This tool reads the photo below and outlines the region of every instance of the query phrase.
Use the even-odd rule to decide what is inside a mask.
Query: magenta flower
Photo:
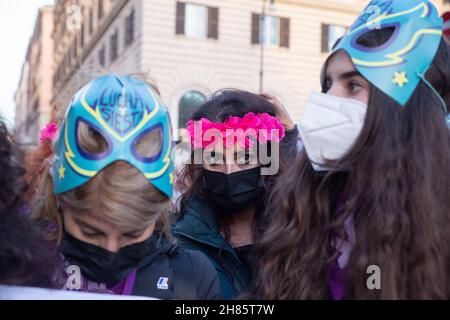
[[[40,141],[41,143],[45,143],[47,140],[51,142],[53,142],[57,134],[58,130],[58,125],[54,122],[50,122],[49,124],[40,131]]]
[[[252,147],[255,141],[265,144],[269,141],[279,142],[285,137],[285,128],[277,118],[266,113],[256,115],[252,112],[245,114],[242,118],[235,116],[230,116],[222,123],[216,123],[204,118],[197,121],[190,120],[187,124],[187,130],[190,137],[193,148],[204,148],[218,142],[221,137],[223,145],[227,148],[231,147],[237,143],[244,148]]]

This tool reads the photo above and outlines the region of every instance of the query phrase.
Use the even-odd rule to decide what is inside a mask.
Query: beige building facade
[[[24,145],[36,145],[39,140],[39,130],[49,122],[52,108],[53,86],[53,43],[52,34],[54,25],[53,16],[53,6],[45,6],[40,9],[38,15],[33,34],[30,41],[17,92],[15,96],[16,108],[16,132],[15,137],[17,141]]]
[[[52,70],[54,86],[53,102],[59,110],[64,110],[74,90],[97,75],[112,72],[120,74],[148,72],[158,85],[164,99],[170,110],[174,128],[183,128],[186,119],[200,102],[215,91],[225,88],[235,88],[258,92],[262,90],[275,95],[284,103],[295,121],[299,118],[306,100],[311,90],[320,90],[319,77],[320,69],[334,41],[341,36],[368,2],[364,0],[231,0],[223,1],[213,0],[56,0],[54,8],[54,56]],[[441,12],[449,9],[448,1],[433,0]]]
[[[29,66],[28,60],[26,60],[22,67],[21,75],[19,85],[15,93],[14,99],[16,108],[15,117],[15,139],[23,145],[34,144],[33,140],[30,133],[36,131],[33,127],[30,120],[33,119],[34,121],[34,117],[30,117],[28,105]]]

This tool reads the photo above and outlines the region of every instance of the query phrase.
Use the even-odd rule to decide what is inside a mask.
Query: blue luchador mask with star
[[[172,196],[173,172],[173,164],[171,160],[172,136],[169,113],[157,92],[148,84],[131,76],[123,76],[107,75],[94,80],[86,85],[76,93],[68,109],[64,120],[59,132],[55,147],[56,158],[53,176],[55,194],[60,194],[76,188],[86,183],[104,168],[113,163],[120,160],[128,162],[142,172],[151,184],[168,196]],[[100,136],[105,143],[105,149],[98,153],[92,153],[80,146],[78,132],[81,126],[87,126],[90,132]],[[143,154],[141,149],[136,147],[140,141],[150,134],[159,136],[159,145],[153,150],[152,154]]]
[[[442,36],[443,22],[433,4],[427,0],[373,0],[360,15],[333,51],[344,50],[349,55],[360,74],[376,87],[403,106],[407,103],[436,55]],[[359,41],[360,37],[371,31],[388,28],[392,31],[390,38],[382,44],[376,47],[368,47]]]

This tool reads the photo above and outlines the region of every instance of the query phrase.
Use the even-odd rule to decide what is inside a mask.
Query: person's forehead
[[[113,227],[112,223],[109,222],[106,217],[99,212],[93,211],[81,211],[73,214],[74,219],[80,222],[83,222],[88,224],[94,227],[98,227],[109,228]]]
[[[106,233],[110,236],[120,236],[120,234],[125,233],[136,231],[137,227],[131,227],[127,225],[117,225],[112,222],[108,220],[106,216],[102,216],[102,214],[96,213],[86,213],[77,215],[75,219],[78,223],[86,224],[90,227],[94,228]]]
[[[325,72],[327,76],[337,75],[353,71],[357,71],[353,64],[351,60],[346,52],[342,50],[339,50],[339,51],[333,54],[328,60]]]

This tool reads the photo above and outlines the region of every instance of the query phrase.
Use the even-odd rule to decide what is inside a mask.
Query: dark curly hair
[[[25,182],[22,178],[26,172],[20,165],[21,157],[17,148],[13,148],[13,144],[6,125],[0,120],[0,199],[0,210],[4,212],[5,208],[10,210],[16,208],[21,205],[22,194],[26,191],[27,187]]]
[[[276,108],[272,103],[262,96],[257,94],[241,90],[229,88],[217,91],[195,112],[192,115],[189,120],[197,121],[204,118],[217,122],[224,122],[229,116],[235,116],[242,117],[250,112],[257,114],[266,113],[272,116],[276,116]],[[202,165],[194,164],[194,152],[192,149],[191,156],[192,164],[187,164],[183,169],[177,179],[179,184],[178,186],[180,190],[185,190],[180,199],[180,209],[176,214],[176,219],[181,218],[187,211],[188,205],[192,198],[196,197],[204,201],[209,202],[208,195],[204,193],[202,186],[203,180]],[[268,195],[278,175],[286,168],[285,159],[290,153],[294,152],[295,158],[295,151],[289,150],[285,151],[281,146],[280,150],[279,169],[277,175],[265,177],[265,183],[267,190]],[[257,215],[252,228],[255,242],[272,219],[269,212],[265,215]],[[218,214],[216,209],[216,218],[220,228],[224,233],[225,238],[228,242],[230,238],[229,221],[229,217]],[[260,201],[256,207],[256,212],[263,212],[266,205],[265,201]]]
[[[28,217],[22,195],[27,191],[27,185],[24,178],[25,170],[21,165],[22,159],[21,154],[14,144],[6,126],[0,119],[0,244],[0,283],[10,285],[19,285],[45,287],[51,287],[53,275],[57,266],[56,250],[42,240],[42,233],[32,222]]]
[[[383,92],[372,85],[364,128],[353,146],[344,157],[330,164],[334,169],[325,174],[318,174],[314,170],[304,150],[301,156],[279,180],[269,201],[275,213],[274,218],[261,241],[258,282],[252,298],[269,299],[319,299],[331,297],[329,288],[330,266],[338,255],[330,244],[337,230],[342,230],[346,219],[352,215],[357,239],[345,271],[346,299],[450,299],[450,293],[450,178],[450,133],[444,121],[441,101],[424,83],[420,83],[406,106],[402,107]],[[427,78],[450,107],[450,46],[442,40],[433,62],[426,74]],[[381,290],[369,290],[366,285],[368,265],[377,264],[382,271]],[[380,45],[385,28],[364,35],[364,40],[373,47]],[[336,208],[342,195],[348,200],[343,210],[338,213]]]

